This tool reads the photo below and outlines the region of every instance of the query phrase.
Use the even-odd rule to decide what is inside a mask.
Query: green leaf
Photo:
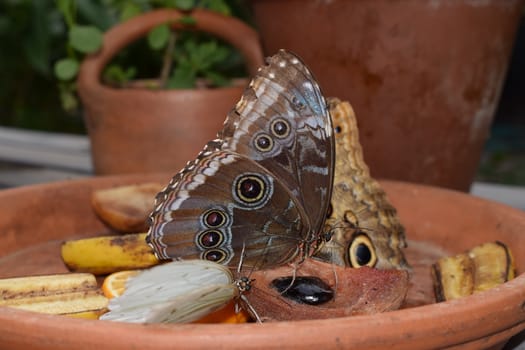
[[[223,0],[205,0],[201,2],[201,6],[206,8],[212,11],[220,13],[224,15],[230,16],[231,14],[231,9],[229,5]]]
[[[70,28],[74,25],[75,21],[75,1],[73,0],[56,0],[56,5],[58,9],[62,14],[68,27]]]
[[[167,87],[173,89],[187,89],[194,88],[196,79],[196,75],[194,71],[189,67],[185,65],[181,65],[179,64],[174,70],[172,75],[168,81]]]
[[[66,58],[60,60],[56,62],[54,66],[54,70],[56,77],[60,80],[66,81],[73,79],[77,75],[79,68],[79,63],[75,60],[70,58]]]
[[[120,20],[123,21],[127,20],[136,16],[142,13],[142,9],[139,5],[132,2],[127,2],[123,7],[121,11]]]
[[[102,41],[103,35],[100,29],[93,26],[82,26],[76,25],[71,28],[69,35],[69,44],[75,49],[82,53],[91,53],[95,52],[100,49],[102,45]]]
[[[195,18],[191,16],[187,15],[182,17],[177,21],[180,23],[187,26],[191,26],[196,25],[197,22]]]
[[[137,70],[135,67],[130,67],[124,70],[121,66],[114,64],[110,64],[112,65],[107,66],[103,73],[104,81],[109,82],[115,84],[122,85],[131,80],[135,77]]]
[[[195,7],[195,0],[175,0],[175,7],[181,10],[190,10]]]
[[[103,1],[83,0],[75,0],[77,8],[77,17],[84,19],[86,24],[88,23],[104,31],[108,30],[112,26],[116,24],[117,18],[112,11],[114,11],[113,6],[106,5]]]
[[[221,86],[225,86],[229,85],[230,82],[231,81],[221,74],[212,71],[209,71],[205,72],[205,77],[212,82],[213,85],[216,86],[220,87]]]
[[[60,95],[61,104],[63,109],[67,112],[71,112],[75,111],[78,107],[78,100],[75,94],[76,88],[75,84],[72,82],[59,85]]]
[[[194,49],[189,51],[190,60],[192,63],[193,67],[199,71],[204,71],[208,69],[212,65],[215,60],[215,55],[217,51],[217,41],[209,41],[200,44]]]
[[[191,54],[192,52],[197,50],[198,44],[198,42],[196,38],[192,36],[187,36],[183,42],[183,49],[187,54]]]
[[[168,41],[170,34],[170,28],[168,24],[162,24],[152,29],[149,33],[147,38],[149,46],[153,49],[159,50],[165,47]]]
[[[223,46],[216,45],[216,47],[212,55],[212,59],[213,63],[220,63],[224,61],[229,57],[230,51],[227,47]]]

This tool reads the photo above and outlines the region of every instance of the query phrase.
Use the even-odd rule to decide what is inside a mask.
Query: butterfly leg
[[[333,300],[335,301],[337,297],[338,280],[338,276],[337,272],[335,268],[335,264],[333,263],[332,262],[331,266],[334,278],[334,295]]]
[[[298,263],[291,263],[288,265],[292,267],[292,278],[288,286],[281,291],[280,290],[280,294],[284,295],[294,284],[297,276],[297,270],[299,265],[306,259],[302,258]]]
[[[242,302],[244,306],[244,307],[256,321],[258,323],[263,323],[263,321],[255,309],[251,304],[244,294],[240,293],[239,297]],[[235,307],[235,311],[238,312],[240,311],[241,307],[236,303]]]

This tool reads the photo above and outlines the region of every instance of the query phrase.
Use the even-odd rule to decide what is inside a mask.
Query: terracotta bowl
[[[525,329],[525,212],[453,191],[396,182],[381,182],[398,211],[410,237],[409,259],[417,250],[423,258],[417,261],[415,274],[424,274],[432,260],[441,255],[461,252],[483,242],[498,240],[508,243],[514,253],[519,277],[497,288],[455,301],[417,306],[417,295],[428,293],[427,280],[414,279],[411,301],[401,310],[372,315],[301,321],[258,324],[239,324],[142,325],[51,316],[0,307],[0,348],[5,349],[155,349],[182,348],[187,349],[218,348],[239,349],[326,349],[331,348],[386,349],[428,349],[443,348],[466,349],[501,348],[511,336]],[[148,175],[143,176],[109,177],[25,187],[0,191],[0,273],[1,277],[62,272],[67,271],[60,260],[59,251],[60,242],[67,238],[90,236],[107,233],[108,229],[95,217],[88,199],[94,189],[154,180],[168,182],[169,175]]]

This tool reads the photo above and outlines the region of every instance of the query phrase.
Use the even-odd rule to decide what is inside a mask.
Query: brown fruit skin
[[[143,232],[148,230],[148,214],[152,211],[156,194],[162,190],[163,186],[159,183],[142,183],[144,184],[129,185],[94,191],[91,198],[91,203],[95,212],[100,219],[111,228],[119,232],[130,233]]]
[[[102,275],[124,270],[140,269],[150,267],[159,263],[159,261],[145,241],[145,233],[139,234],[132,234],[96,237],[76,240],[68,240],[63,243],[61,249],[61,255],[63,261],[69,270],[79,272],[88,272],[97,275]]]
[[[320,278],[335,290],[335,298],[331,301],[318,305],[301,304],[282,296],[271,284],[274,279],[294,275],[294,267],[287,265],[275,269],[255,271],[251,274],[252,288],[244,294],[248,303],[263,321],[283,321],[317,319],[322,319],[355,315],[373,314],[398,309],[404,301],[408,288],[409,273],[405,270],[392,269],[386,270],[364,267],[358,269],[343,267],[311,259],[307,259],[295,268],[295,276],[315,276]]]

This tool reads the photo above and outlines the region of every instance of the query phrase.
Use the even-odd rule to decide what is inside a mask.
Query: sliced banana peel
[[[111,236],[106,236],[74,240],[69,240],[63,243],[61,250],[61,255],[64,262],[71,271],[80,272],[88,272],[97,275],[107,274],[124,270],[143,269],[158,264],[159,262],[152,250],[145,241],[145,233],[139,234],[131,234]]]
[[[515,271],[514,260],[511,252],[505,244],[500,242],[492,242],[477,246],[466,252],[455,256],[442,258],[432,265],[432,275],[436,300],[438,302],[455,299],[473,294],[474,293],[487,290],[515,278]]]
[[[86,273],[72,273],[70,274],[61,274],[0,279],[0,306],[6,306],[31,311],[43,313],[95,319],[102,314],[107,311],[108,300],[102,293],[98,285],[94,275]]]
[[[475,268],[474,271],[474,292],[487,290],[513,279],[515,276],[515,272],[514,259],[511,252],[507,246],[499,241],[494,243],[488,243],[474,248],[469,251],[469,256],[474,263]]]
[[[158,183],[146,183],[126,186],[122,186],[94,191],[92,195],[91,202],[93,208],[98,217],[111,228],[120,232],[133,233],[146,231],[148,227],[147,219],[150,212],[152,211],[156,194],[162,190],[163,185]]]

